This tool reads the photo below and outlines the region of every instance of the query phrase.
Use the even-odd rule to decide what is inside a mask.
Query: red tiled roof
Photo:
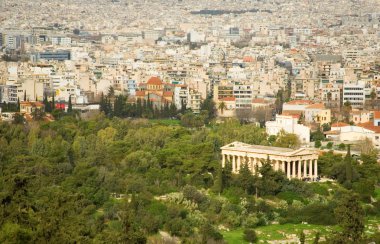
[[[286,111],[282,113],[282,115],[287,116],[291,116],[291,117],[299,119],[301,115],[301,113],[297,113],[287,112]]]
[[[374,126],[373,122],[365,122],[367,123],[362,123],[357,125],[357,126],[373,131],[376,133],[380,133],[380,126]]]
[[[163,94],[164,97],[173,97],[173,92],[169,91],[165,91]]]
[[[334,123],[330,126],[333,127],[342,127],[349,126],[349,124],[342,122],[336,122],[338,123]]]
[[[254,58],[250,56],[246,56],[244,57],[243,58],[243,62],[253,62],[254,60]]]
[[[39,107],[44,107],[44,104],[42,102],[38,102],[37,100],[37,102],[23,101],[19,103],[21,104],[20,105],[28,106]]]
[[[323,133],[326,135],[337,135],[341,132],[337,131],[333,130],[335,131],[327,131]]]
[[[148,80],[147,84],[152,85],[162,85],[162,81],[157,77],[152,77]]]
[[[380,119],[380,111],[374,111],[374,119]]]
[[[305,107],[308,109],[324,109],[325,108],[324,104],[320,103],[316,103],[318,104],[313,104],[309,106]]]
[[[136,92],[135,96],[139,96],[140,97],[141,96],[145,96],[145,91],[136,91]]]
[[[283,111],[281,115],[290,116],[297,117],[299,118],[302,113],[302,111]]]
[[[252,100],[252,103],[266,103],[266,100],[262,98],[256,98]]]
[[[309,100],[293,100],[288,102],[285,104],[296,105],[303,105],[312,104],[313,102]]]
[[[234,101],[237,99],[234,97],[226,97],[219,100],[226,101]]]

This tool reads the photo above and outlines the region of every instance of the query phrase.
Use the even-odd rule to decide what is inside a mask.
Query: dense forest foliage
[[[208,127],[172,125],[141,119],[127,119],[111,118],[101,115],[89,120],[81,120],[72,116],[63,116],[58,120],[50,123],[36,122],[16,124],[0,123],[0,243],[147,243],[163,243],[158,235],[160,231],[176,237],[186,243],[224,243],[222,230],[243,228],[245,237],[252,242],[257,241],[255,227],[279,223],[306,223],[335,226],[340,230],[322,238],[316,234],[315,243],[360,243],[365,240],[379,240],[379,233],[365,234],[364,228],[368,218],[380,218],[380,201],[376,199],[375,193],[379,184],[380,170],[375,154],[364,155],[358,160],[348,155],[344,157],[330,153],[321,156],[319,169],[323,175],[336,179],[338,183],[307,183],[296,180],[289,181],[283,173],[274,171],[266,161],[260,171],[260,176],[251,174],[245,165],[237,175],[232,175],[229,163],[223,170],[220,166],[220,147],[234,141],[241,141],[246,143],[287,147],[294,147],[298,142],[294,135],[284,133],[276,137],[267,137],[265,129],[251,125],[242,125],[237,121],[231,120],[221,124],[209,123]]]

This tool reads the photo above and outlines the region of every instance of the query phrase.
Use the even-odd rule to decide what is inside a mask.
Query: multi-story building
[[[187,85],[176,85],[174,89],[174,101],[177,108],[178,109],[182,109],[183,105],[186,108],[188,100],[189,94],[189,90]]]
[[[49,51],[41,52],[34,54],[31,55],[31,60],[33,61],[46,60],[50,61],[54,60],[59,61],[71,60],[71,52],[67,50],[60,50],[56,51]]]
[[[201,98],[201,94],[198,92],[194,90],[190,90],[188,98],[187,108],[192,109],[190,110],[194,111],[192,112],[197,114],[200,113],[201,107],[201,103],[202,99]]]
[[[53,45],[60,45],[65,46],[70,45],[72,40],[71,39],[70,37],[52,37],[51,40]]]
[[[237,109],[244,108],[252,108],[252,98],[253,100],[252,91],[252,86],[250,85],[246,85],[239,83],[235,83],[235,84],[233,87],[233,94],[236,99],[236,107]]]
[[[234,95],[234,86],[231,84],[217,84],[219,85],[214,85],[214,98],[215,102],[217,102],[222,99],[228,97],[233,97]]]
[[[17,92],[17,86],[13,85],[0,85],[0,103],[17,103],[18,99]]]
[[[266,125],[266,131],[268,135],[277,135],[282,131],[295,134],[299,137],[301,143],[306,144],[310,143],[310,128],[306,126],[299,124],[298,123],[298,118],[293,116],[280,115],[276,115],[276,120],[274,121],[267,121],[265,125]]]
[[[343,87],[343,101],[344,103],[348,101],[351,105],[353,107],[363,107],[365,103],[365,88],[364,84],[360,84],[356,83],[358,84],[344,84]]]

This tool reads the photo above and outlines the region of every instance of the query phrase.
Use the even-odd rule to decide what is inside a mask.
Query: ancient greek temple
[[[318,151],[312,148],[306,148],[294,149],[274,147],[255,145],[251,145],[239,142],[234,142],[221,148],[222,154],[222,167],[225,167],[226,163],[228,162],[232,164],[232,173],[239,173],[240,169],[244,163],[247,163],[249,168],[253,174],[260,168],[265,161],[269,158],[270,163],[276,171],[282,170],[289,179],[307,179],[316,180],[318,177]]]

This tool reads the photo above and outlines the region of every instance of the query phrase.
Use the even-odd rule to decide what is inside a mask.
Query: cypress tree
[[[20,112],[20,100],[18,97],[17,102],[17,112]]]
[[[106,115],[107,113],[106,103],[105,101],[104,94],[102,91],[100,101],[100,111],[105,113]]]
[[[170,110],[169,108],[170,112],[170,117],[172,117],[176,115],[177,113],[177,109],[173,101],[170,105]]]
[[[70,113],[72,112],[72,106],[71,95],[69,96],[68,107],[67,112]]]
[[[54,90],[52,97],[52,106],[51,107],[53,111],[55,108],[55,92]]]
[[[50,104],[51,105],[48,100],[46,93],[44,94],[43,103],[45,107],[45,111],[49,113],[51,112],[51,108]]]
[[[350,145],[348,145],[347,152],[347,153],[344,160],[345,164],[345,171],[346,175],[345,176],[345,180],[344,184],[349,190],[352,186],[353,175],[352,160],[350,149]]]
[[[220,195],[222,193],[223,189],[223,170],[221,166],[219,166],[217,170],[217,174],[214,181],[214,191]]]
[[[24,92],[24,101],[26,101],[27,100],[26,95],[26,89]]]
[[[138,100],[137,98],[136,111],[136,117],[141,117],[142,115],[142,102],[140,98]]]

